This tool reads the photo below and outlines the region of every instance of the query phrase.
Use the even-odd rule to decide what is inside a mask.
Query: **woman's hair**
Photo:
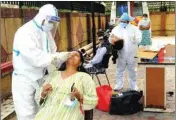
[[[112,58],[113,64],[116,64],[116,60],[118,57],[118,51],[119,51],[123,48],[124,44],[124,40],[123,39],[119,39],[121,40],[116,41],[114,45],[113,44],[112,55],[113,57]]]
[[[81,52],[84,53],[86,52],[85,49],[81,49]]]
[[[113,48],[117,50],[121,50],[123,48],[124,44],[124,40],[123,39],[119,39],[121,40],[116,41],[114,45],[113,44]]]
[[[147,14],[143,14],[143,17],[148,17],[148,15]]]
[[[80,64],[77,69],[79,72],[86,72],[87,73],[84,67],[83,68],[84,59],[83,54],[79,51],[77,49],[78,54],[79,52],[80,58]],[[66,62],[64,62],[59,69],[61,71],[67,70],[66,69]]]

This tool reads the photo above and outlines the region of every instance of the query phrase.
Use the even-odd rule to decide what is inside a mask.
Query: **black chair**
[[[107,81],[110,87],[110,83],[109,80],[107,76],[106,69],[107,69],[109,65],[107,64],[109,64],[109,60],[111,56],[111,54],[106,54],[103,56],[103,60],[99,63],[93,66],[94,67],[86,68],[86,70],[91,76],[92,74],[92,79],[94,75],[95,75],[98,81],[100,86],[101,86],[101,84],[100,80],[98,76],[98,74],[105,74]]]

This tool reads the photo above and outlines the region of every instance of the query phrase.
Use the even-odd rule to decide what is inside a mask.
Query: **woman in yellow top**
[[[84,110],[89,110],[94,109],[97,104],[98,97],[97,99],[97,97],[95,84],[91,77],[87,73],[83,72],[80,72],[82,67],[83,62],[84,62],[82,54],[78,51],[74,51],[71,57],[66,61],[65,66],[64,63],[62,67],[61,67],[63,71],[56,71],[52,73],[48,76],[41,93],[41,98],[45,101],[42,103],[40,111],[37,114],[34,120],[84,120]],[[73,87],[72,92],[71,91],[71,87],[72,89]]]

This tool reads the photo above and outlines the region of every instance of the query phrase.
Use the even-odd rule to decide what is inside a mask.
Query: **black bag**
[[[85,116],[84,120],[93,120],[93,109],[91,110],[83,111],[85,112]]]
[[[114,115],[126,115],[133,114],[135,113],[143,110],[143,104],[139,102],[142,98],[142,92],[132,91],[128,91],[126,92],[122,92],[122,95],[120,96],[117,94],[113,94],[111,98],[111,101],[109,114]]]

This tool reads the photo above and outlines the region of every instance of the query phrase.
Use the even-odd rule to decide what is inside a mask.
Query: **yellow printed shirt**
[[[84,120],[84,113],[83,115],[80,109],[80,104],[77,100],[75,106],[71,107],[66,106],[64,103],[66,99],[67,98],[68,98],[71,91],[71,87],[74,82],[75,84],[75,86],[78,90],[83,96],[83,104],[81,105],[83,110],[87,110],[94,109],[97,104],[98,98],[96,92],[96,87],[94,82],[88,73],[78,72],[67,78],[63,80],[61,76],[61,72],[60,71],[56,71],[54,72],[48,76],[46,81],[52,85],[53,90],[48,96],[45,101],[42,105],[34,120]]]

